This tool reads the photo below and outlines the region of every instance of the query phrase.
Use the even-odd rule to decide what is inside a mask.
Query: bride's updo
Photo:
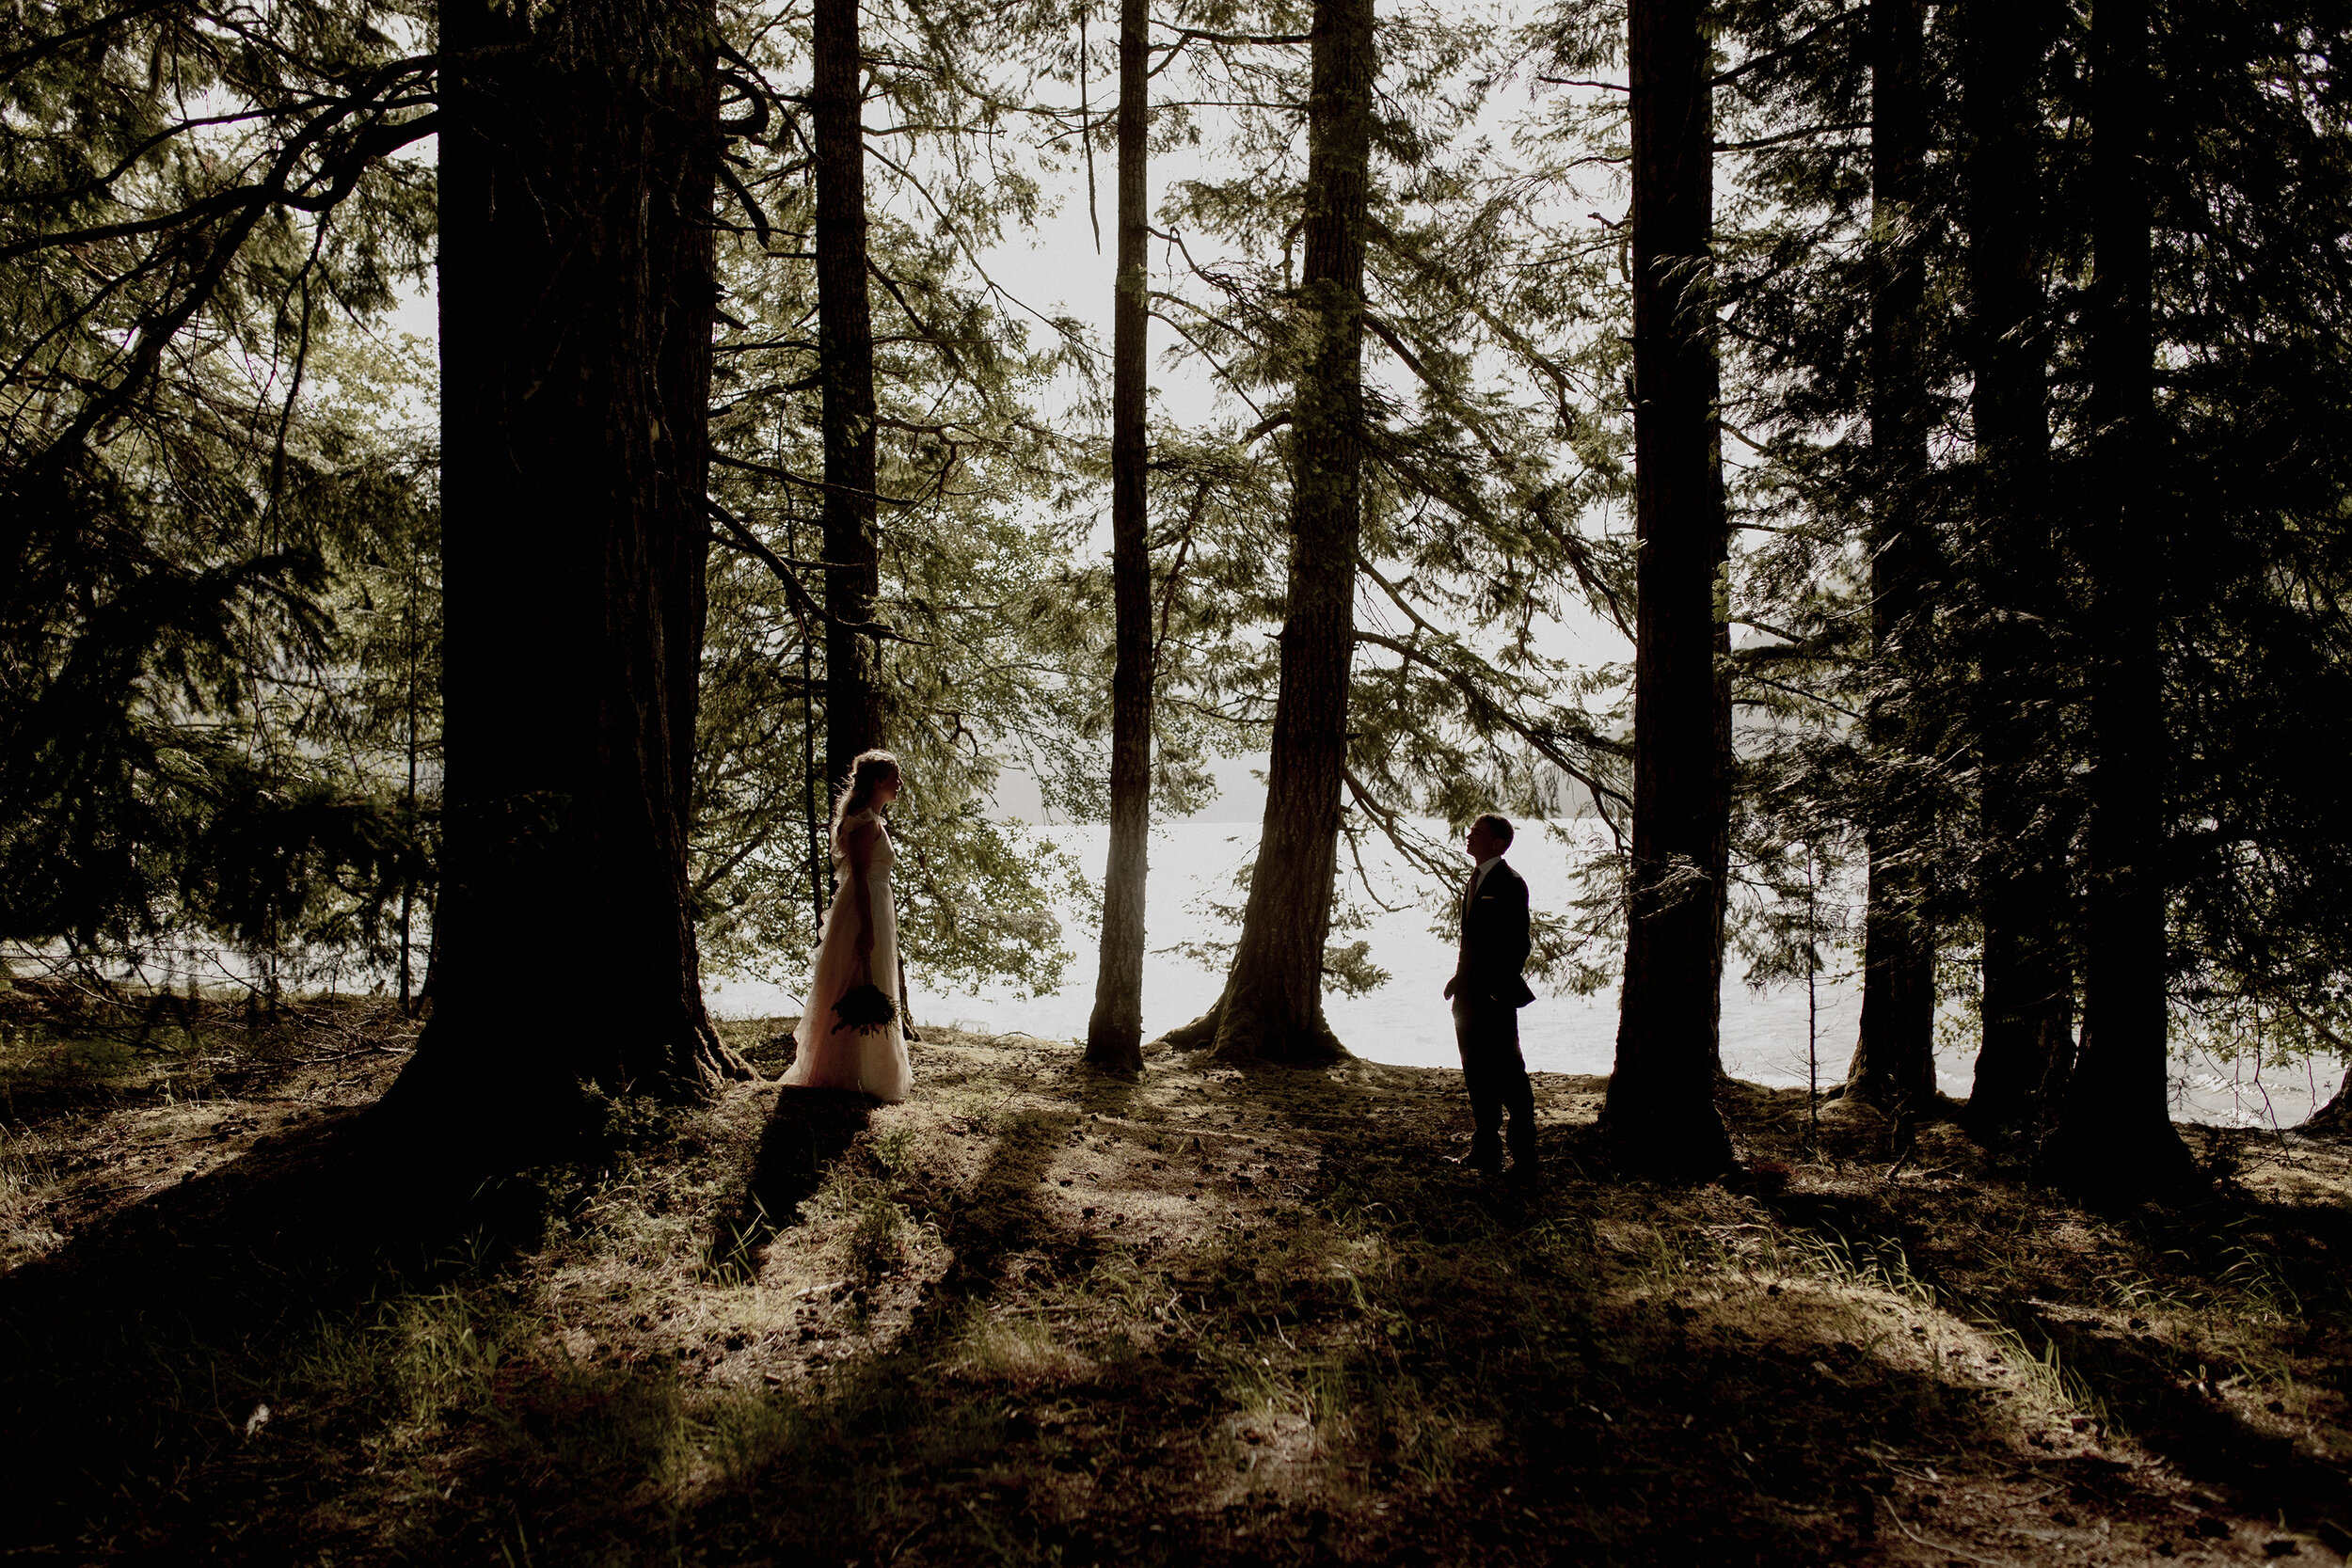
[[[893,753],[885,750],[876,749],[862,752],[853,760],[849,779],[837,796],[832,818],[832,827],[836,834],[845,821],[871,806],[877,790],[882,783],[899,778],[899,764]]]

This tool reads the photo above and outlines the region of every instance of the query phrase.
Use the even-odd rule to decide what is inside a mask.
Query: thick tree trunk
[[[2093,488],[2082,519],[2083,558],[2091,580],[2092,752],[2083,1037],[2058,1129],[2044,1149],[2044,1171],[2068,1185],[2148,1195],[2176,1189],[2194,1179],[2194,1162],[2169,1115],[2166,882],[2162,859],[2166,768],[2158,591],[2167,531],[2155,472],[2165,458],[2153,426],[2153,332],[2151,274],[2149,7],[2146,0],[2100,0],[2092,23],[2094,310],[2090,352]]]
[[[1966,0],[1962,8],[1974,417],[1979,483],[1975,556],[1979,578],[1979,748],[1983,851],[1977,879],[1982,928],[1982,1043],[1965,1121],[1978,1137],[2037,1136],[2046,1117],[2049,1092],[2072,1065],[2073,973],[2067,943],[2065,845],[2042,808],[2055,796],[2064,771],[2049,689],[2052,651],[2044,629],[2058,610],[2058,563],[2046,500],[2049,471],[2039,94],[2048,23],[2039,0]]]
[[[1616,1059],[1605,1113],[1613,1157],[1626,1168],[1663,1176],[1709,1176],[1730,1164],[1729,1143],[1713,1101],[1717,1008],[1715,849],[1724,812],[1716,719],[1716,582],[1724,525],[1715,435],[1711,219],[1712,128],[1702,0],[1633,0],[1630,15],[1637,576],[1634,817],[1628,939]]]
[[[810,103],[814,156],[824,493],[821,511],[825,569],[825,769],[831,790],[844,786],[856,754],[882,744],[877,644],[850,626],[871,624],[879,587],[875,490],[877,476],[873,347],[868,290],[867,231],[862,121],[862,65],[858,0],[814,0],[812,18],[812,89]]]
[[[1929,458],[1918,326],[1925,275],[1912,232],[1926,148],[1927,126],[1921,85],[1924,0],[1871,0],[1873,231],[1883,260],[1871,316],[1869,409],[1873,478],[1869,539],[1872,650],[1885,678],[1920,665],[1928,616],[1924,581],[1931,542],[1917,509]],[[1934,938],[1917,862],[1917,811],[1900,785],[1867,827],[1864,987],[1859,1030],[1846,1094],[1897,1114],[1915,1109],[1933,1095]],[[1883,762],[1911,752],[1911,726],[1897,702],[1882,697],[1869,714],[1869,739]]]
[[[2347,1070],[2337,1090],[2327,1102],[2314,1110],[2295,1131],[2309,1136],[2341,1140],[2352,1136],[2352,1070]]]
[[[686,815],[702,626],[709,337],[715,295],[710,202],[716,140],[715,11],[707,6],[650,11],[604,0],[575,0],[551,9],[449,7],[440,20],[446,68],[440,163],[444,568],[445,870],[434,925],[433,1022],[386,1105],[388,1114],[471,1142],[464,1157],[487,1165],[528,1159],[585,1115],[580,1085],[687,1099],[749,1070],[718,1042],[704,1013],[688,898]]]
[[[1335,872],[1345,751],[1361,482],[1363,273],[1375,55],[1372,0],[1317,0],[1313,10],[1301,289],[1293,319],[1301,358],[1293,405],[1292,558],[1262,838],[1234,961],[1216,1013],[1213,1053],[1219,1057],[1317,1064],[1347,1055],[1324,1019],[1321,990]]]
[[[1116,650],[1113,678],[1109,843],[1096,997],[1084,1057],[1089,1064],[1116,1072],[1139,1073],[1152,719],[1152,642],[1146,501],[1147,230],[1145,167],[1148,118],[1148,0],[1121,0],[1118,121],[1117,277],[1114,309],[1114,380],[1111,417],[1113,585]]]

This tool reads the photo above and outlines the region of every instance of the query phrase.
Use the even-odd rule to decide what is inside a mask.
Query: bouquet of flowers
[[[833,1008],[836,1021],[832,1033],[852,1030],[862,1036],[888,1028],[898,1017],[893,998],[870,981],[846,991]]]

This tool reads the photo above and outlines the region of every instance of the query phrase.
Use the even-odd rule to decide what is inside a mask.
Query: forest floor
[[[1235,1070],[1157,1051],[1140,1085],[1089,1074],[1067,1043],[930,1032],[907,1104],[749,1085],[696,1113],[616,1101],[598,1158],[479,1195],[459,1222],[421,1223],[362,1113],[398,1070],[415,1029],[381,1002],[309,1002],[253,1016],[220,1002],[118,1005],[20,985],[0,1006],[0,1550],[74,1562],[968,1564],[2336,1562],[2352,1541],[2352,1223],[2344,1152],[2297,1136],[2185,1130],[2213,1185],[2195,1207],[2099,1215],[2065,1206],[1936,1123],[1896,1169],[1883,1124],[1833,1113],[1812,1135],[1804,1094],[1727,1083],[1720,1098],[1748,1170],[1733,1182],[1673,1189],[1607,1179],[1592,1126],[1604,1080],[1538,1076],[1545,1182],[1530,1194],[1444,1162],[1467,1141],[1458,1073],[1354,1063],[1326,1071]],[[723,1027],[771,1075],[790,1049],[779,1020]]]

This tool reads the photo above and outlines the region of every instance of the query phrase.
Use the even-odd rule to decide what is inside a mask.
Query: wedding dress
[[[890,1102],[905,1099],[913,1084],[901,1019],[869,1034],[835,1027],[834,1006],[846,992],[870,980],[903,1009],[898,993],[898,941],[891,877],[895,852],[880,812],[870,809],[848,817],[834,831],[832,847],[835,893],[823,921],[814,975],[795,1035],[797,1054],[781,1081],[787,1085],[860,1090]],[[855,951],[859,924],[853,902],[856,889],[850,861],[852,837],[866,836],[866,863],[863,868],[874,935],[870,964]],[[870,823],[876,832],[861,836],[858,830]]]

